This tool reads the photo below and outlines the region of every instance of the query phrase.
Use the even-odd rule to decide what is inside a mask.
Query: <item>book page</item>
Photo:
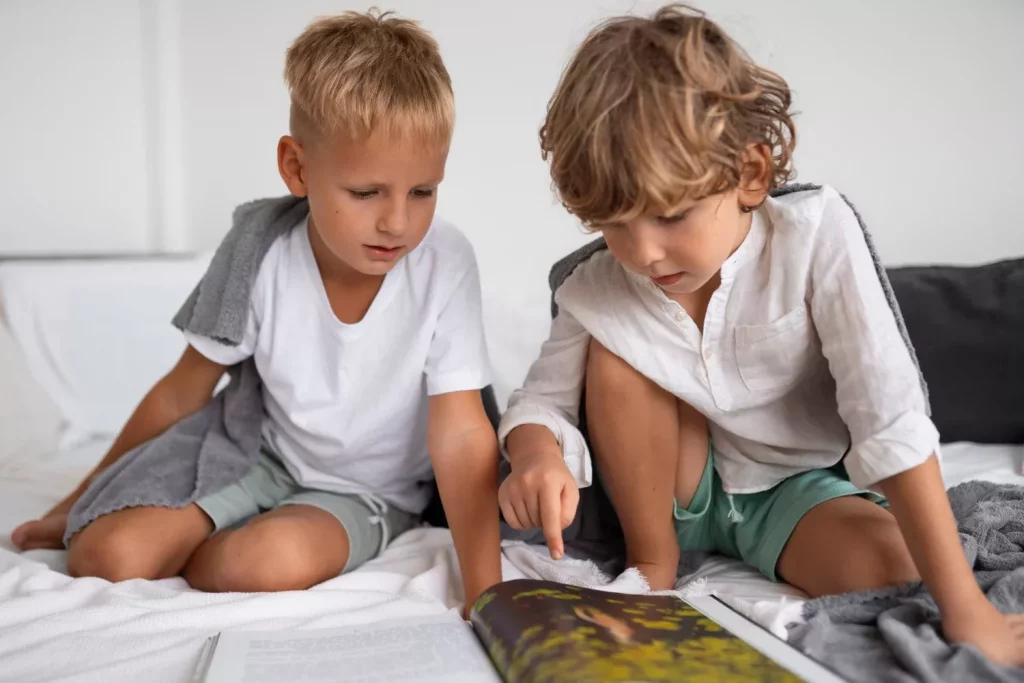
[[[206,683],[302,683],[348,681],[363,683],[447,682],[456,683],[501,683],[499,677],[472,629],[454,611],[442,615],[393,620],[343,628],[281,631],[239,631],[222,633],[217,640],[205,679]]]

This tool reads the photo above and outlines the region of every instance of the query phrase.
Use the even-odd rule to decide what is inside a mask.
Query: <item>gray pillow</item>
[[[944,442],[969,441],[984,443],[1024,443],[1024,258],[971,267],[951,266],[921,266],[892,268],[887,271],[929,388],[934,421]]]

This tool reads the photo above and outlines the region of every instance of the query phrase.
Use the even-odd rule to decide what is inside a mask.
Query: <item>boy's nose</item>
[[[378,223],[378,230],[397,237],[403,236],[409,223],[407,207],[406,203],[401,201],[397,201],[392,203],[387,212],[382,216]]]
[[[652,240],[646,239],[635,239],[633,243],[633,259],[636,266],[645,270],[664,259],[664,250]]]

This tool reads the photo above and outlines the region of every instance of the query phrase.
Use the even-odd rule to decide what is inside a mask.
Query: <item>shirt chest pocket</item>
[[[735,331],[737,364],[740,377],[749,391],[780,394],[797,383],[806,374],[813,363],[813,359],[820,355],[820,345],[806,306],[800,306],[774,321],[768,324],[737,326]]]

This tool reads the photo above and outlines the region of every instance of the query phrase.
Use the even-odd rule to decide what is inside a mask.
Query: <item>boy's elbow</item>
[[[432,461],[437,465],[452,462],[463,464],[493,460],[497,464],[498,443],[497,436],[492,425],[486,417],[482,420],[470,420],[444,425],[437,429],[431,429],[428,447]]]

